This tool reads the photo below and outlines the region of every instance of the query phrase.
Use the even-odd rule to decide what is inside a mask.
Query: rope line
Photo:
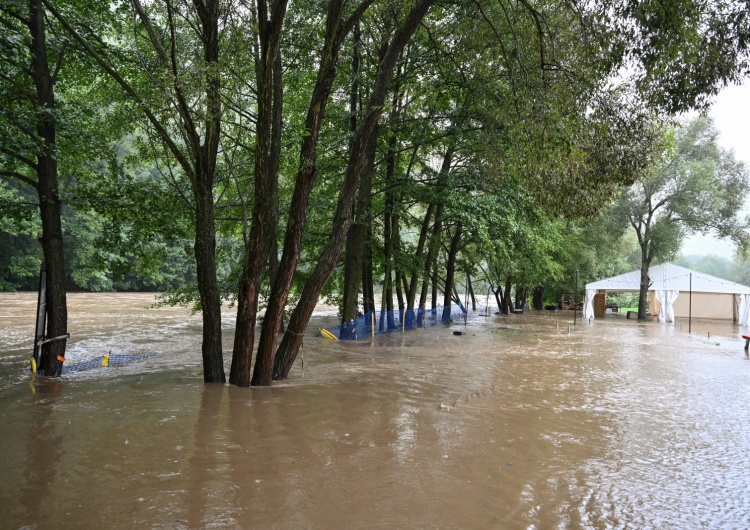
[[[35,345],[40,346],[50,342],[66,339],[70,339],[71,337],[70,333],[69,333],[55,337],[47,339],[40,339]]]

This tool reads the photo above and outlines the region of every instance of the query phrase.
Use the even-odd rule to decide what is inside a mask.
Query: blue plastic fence
[[[67,364],[63,365],[62,373],[67,373],[71,372],[89,370],[102,367],[124,364],[145,359],[154,356],[155,354],[130,355],[126,354],[109,354],[109,355],[97,357],[95,358],[68,365]],[[104,360],[108,358],[108,363]]]
[[[370,337],[374,335],[412,330],[418,328],[432,326],[451,321],[461,321],[478,316],[487,316],[489,309],[482,306],[475,311],[467,311],[461,306],[452,305],[449,309],[439,305],[435,308],[431,309],[380,311],[371,311],[356,319],[324,329],[341,340],[357,340]]]

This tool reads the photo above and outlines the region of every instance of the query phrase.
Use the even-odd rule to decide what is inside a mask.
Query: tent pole
[[[465,304],[464,309],[465,325],[467,324],[468,312],[468,306],[469,284],[469,275],[467,271],[466,275],[465,296]]]
[[[575,327],[576,323],[576,318],[578,315],[578,271],[576,271],[576,288],[574,292],[573,290],[573,324]]]
[[[693,274],[691,271],[690,276],[690,301],[688,304],[688,336],[692,332],[693,308]]]

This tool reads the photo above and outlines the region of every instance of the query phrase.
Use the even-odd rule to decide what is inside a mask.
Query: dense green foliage
[[[746,260],[732,260],[714,255],[698,256],[691,255],[681,257],[674,263],[701,272],[743,284],[744,285],[750,285],[750,261]]]
[[[386,309],[450,303],[464,284],[473,283],[477,292],[491,289],[507,312],[512,289],[519,304],[532,295],[547,302],[587,281],[637,267],[634,238],[622,238],[617,216],[603,215],[624,189],[673,176],[668,161],[683,140],[678,131],[674,148],[657,113],[699,105],[722,84],[739,79],[746,60],[746,39],[737,8],[673,3],[663,7],[625,2],[582,4],[551,0],[540,3],[370,0],[315,3],[259,0],[170,2],[14,0],[0,9],[3,72],[0,82],[0,289],[32,289],[42,257],[34,239],[41,237],[32,157],[44,155],[57,161],[67,289],[167,291],[166,302],[192,304],[204,314],[204,367],[207,381],[224,381],[219,300],[237,301],[238,313],[230,382],[248,385],[257,311],[266,306],[253,384],[269,384],[279,328],[290,324],[277,353],[273,377],[283,377],[295,355],[313,305],[321,294],[340,304],[344,318],[375,307],[376,296]],[[708,183],[673,204],[682,224],[663,222],[661,256],[671,256],[685,230],[699,230],[708,210],[728,219],[739,197],[723,196]],[[40,53],[28,36],[26,13],[42,9],[49,42],[47,54],[58,104],[53,111],[33,102],[28,64]],[[42,118],[58,129],[55,145],[45,145],[28,131]],[[726,158],[717,161],[731,178],[722,184],[727,191],[741,183],[741,169]],[[731,223],[712,226],[721,234],[743,242],[743,229]],[[635,83],[620,81],[620,71],[637,63]],[[689,72],[690,86],[676,84],[673,71]],[[688,173],[711,173],[698,163]]]
[[[645,299],[650,283],[648,272],[651,264],[672,259],[677,255],[685,237],[692,233],[715,233],[722,237],[732,238],[743,252],[750,243],[750,221],[741,215],[750,182],[750,173],[743,163],[736,161],[732,153],[724,150],[717,144],[718,132],[707,117],[700,117],[673,129],[665,129],[663,147],[641,180],[625,191],[608,213],[613,223],[620,223],[623,229],[634,231],[640,250],[640,269],[641,273],[639,318],[645,318]]]

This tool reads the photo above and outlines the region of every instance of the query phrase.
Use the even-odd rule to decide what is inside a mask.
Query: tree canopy
[[[47,227],[49,241],[66,240],[57,250],[62,288],[165,290],[164,301],[191,304],[204,315],[202,352],[205,381],[225,381],[220,304],[236,302],[237,313],[229,381],[237,385],[267,385],[288,375],[316,302],[325,295],[340,303],[342,321],[377,308],[406,310],[455,301],[459,277],[492,289],[507,312],[513,286],[519,303],[531,292],[541,302],[545,288],[563,290],[577,269],[591,275],[625,266],[601,235],[616,232],[615,216],[602,214],[629,187],[612,212],[632,211],[632,219],[649,217],[649,260],[672,253],[679,239],[689,231],[713,230],[744,244],[745,230],[735,217],[745,170],[715,146],[715,132],[703,121],[671,131],[659,113],[703,105],[718,87],[743,76],[747,43],[740,4],[642,3],[623,1],[583,4],[552,0],[537,3],[370,0],[290,3],[286,0],[96,1],[13,0],[0,6],[0,103],[0,288],[31,288],[41,256],[33,240]],[[35,45],[29,15],[34,12],[49,34],[47,49]],[[39,192],[38,167],[55,167],[60,181]],[[672,188],[682,192],[649,214],[642,211],[646,196],[664,198]],[[49,80],[57,99],[40,100],[39,81]],[[621,81],[623,67],[636,70],[636,82]],[[53,190],[58,203],[50,218],[44,211]],[[60,221],[51,232],[40,218]],[[46,60],[47,74],[33,74]]]
[[[641,253],[641,302],[639,308],[639,318],[645,317],[645,299],[649,284],[648,269],[654,261],[665,261],[676,257],[685,237],[692,233],[714,233],[721,237],[731,238],[742,250],[750,243],[750,221],[741,214],[750,182],[750,174],[744,164],[736,160],[732,153],[721,148],[717,142],[718,132],[708,117],[698,117],[688,123],[664,130],[665,139],[657,160],[640,181],[625,191],[610,212],[611,216],[636,233]]]

